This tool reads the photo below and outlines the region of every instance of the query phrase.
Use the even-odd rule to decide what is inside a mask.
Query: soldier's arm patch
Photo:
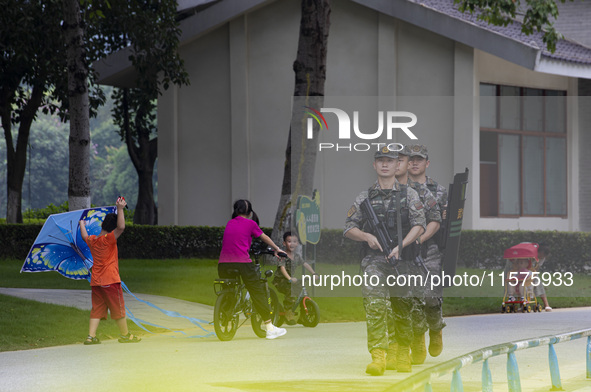
[[[354,204],[349,210],[347,214],[347,217],[350,218],[357,210]]]
[[[415,205],[416,210],[420,210],[423,209],[423,204],[419,201],[418,201],[414,203],[414,207]]]
[[[430,199],[428,203],[428,205],[430,209],[434,207],[437,203],[438,202],[434,199]]]

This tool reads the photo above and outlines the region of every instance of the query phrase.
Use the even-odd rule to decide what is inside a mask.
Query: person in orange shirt
[[[133,335],[128,331],[123,294],[119,272],[117,240],[125,228],[125,221],[123,209],[127,204],[123,198],[119,197],[116,202],[117,214],[107,214],[101,226],[101,233],[97,236],[93,235],[89,236],[86,230],[85,221],[80,221],[81,236],[88,245],[93,258],[93,264],[91,276],[92,304],[89,327],[89,334],[84,343],[86,345],[99,344],[100,340],[96,336],[96,332],[101,319],[106,320],[109,310],[112,318],[116,322],[121,334],[118,340],[121,343],[133,343],[138,342],[142,339]]]

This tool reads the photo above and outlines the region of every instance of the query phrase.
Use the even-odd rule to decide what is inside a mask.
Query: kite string
[[[167,316],[172,317],[183,318],[202,329],[203,331],[208,332],[208,335],[204,335],[208,337],[211,333],[201,325],[201,323],[208,324],[210,322],[203,320],[199,319],[182,315],[178,312],[165,310],[153,304],[148,301],[143,300],[139,298],[134,294],[130,291],[126,284],[122,280],[121,285],[125,292],[126,292],[130,295],[135,299],[145,304],[158,310]]]
[[[189,338],[197,338],[208,337],[214,335],[213,331],[203,335],[198,335],[188,336],[184,331],[180,330],[175,330],[156,324],[140,319],[134,316],[128,306],[126,306],[127,317],[142,329],[149,333],[155,333],[147,329],[144,325],[148,325],[153,327],[165,329],[172,332],[176,333],[180,333],[184,335]]]

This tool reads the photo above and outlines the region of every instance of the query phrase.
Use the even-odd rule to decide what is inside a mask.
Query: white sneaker
[[[279,337],[285,335],[287,331],[286,330],[285,328],[274,327],[273,329],[266,331],[266,339],[274,339]]]
[[[545,307],[545,309],[546,312],[551,312],[552,310],[553,309],[549,306]]]

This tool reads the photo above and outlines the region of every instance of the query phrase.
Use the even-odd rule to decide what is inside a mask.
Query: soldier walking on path
[[[423,333],[429,330],[429,354],[433,357],[440,355],[443,349],[442,331],[446,324],[442,317],[443,286],[437,286],[432,291],[427,288],[423,310],[416,313],[419,319],[414,319],[416,324],[425,325],[425,323],[420,321],[421,316],[426,323]],[[446,219],[445,212],[448,201],[447,189],[426,175],[426,170],[429,166],[428,151],[425,145],[409,145],[410,155],[409,177],[411,181],[426,186],[435,197],[442,215],[442,222]],[[441,275],[442,265],[442,255],[440,247],[442,243],[444,233],[441,229],[432,232],[428,226],[426,232],[421,237],[421,241],[426,251],[425,264],[431,275]]]
[[[417,256],[420,253],[426,264],[433,255],[429,255],[428,250],[433,235],[438,232],[442,220],[439,206],[437,200],[425,184],[412,181],[409,178],[409,167],[411,152],[410,146],[405,146],[403,150],[399,152],[399,165],[396,175],[397,181],[410,187],[416,191],[424,207],[426,222],[426,227],[425,231],[417,240],[416,246]],[[425,306],[426,296],[433,296],[426,286],[420,286],[415,288],[412,294],[415,294],[412,314],[413,328],[413,340],[411,344],[411,358],[412,364],[420,364],[424,363],[427,354],[427,350],[425,342],[425,333],[428,328],[424,312]],[[424,268],[422,268],[423,275],[426,279]]]
[[[385,147],[375,153],[373,165],[378,178],[375,184],[365,191],[361,192],[348,212],[343,235],[349,239],[366,243],[366,254],[361,263],[362,273],[379,278],[379,284],[364,286],[362,290],[364,307],[366,312],[368,347],[373,361],[366,367],[366,372],[372,375],[382,375],[386,368],[386,351],[390,349],[389,344],[390,336],[395,334],[398,340],[398,348],[395,358],[395,367],[400,372],[411,372],[410,345],[413,337],[411,317],[412,305],[408,287],[396,287],[393,294],[388,285],[388,277],[395,274],[393,259],[401,259],[396,265],[399,275],[408,275],[412,269],[408,260],[412,260],[406,247],[414,244],[419,235],[423,233],[425,226],[425,218],[422,205],[416,192],[411,188],[403,187],[396,181],[395,174],[398,163],[398,154]],[[367,198],[380,222],[386,226],[390,236],[394,241],[393,250],[386,256],[376,237],[376,233],[372,233],[366,224],[369,217],[364,214],[360,207]],[[402,253],[398,241],[398,222],[401,222]],[[389,325],[389,312],[395,319],[394,325]]]

